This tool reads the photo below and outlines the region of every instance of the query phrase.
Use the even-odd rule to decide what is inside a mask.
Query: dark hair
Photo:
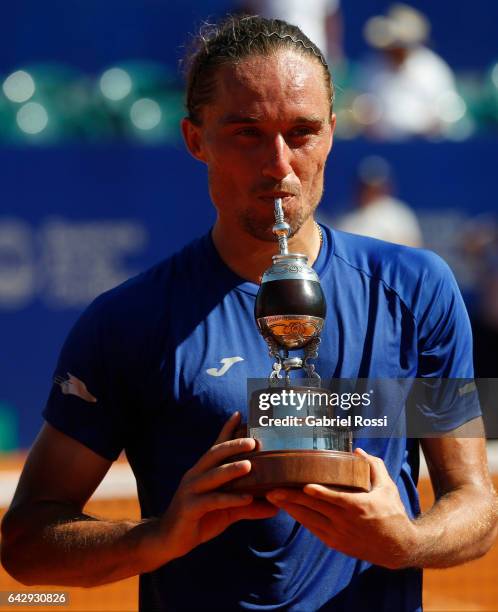
[[[222,65],[234,63],[246,57],[260,55],[268,56],[277,49],[286,48],[293,48],[320,61],[323,67],[325,82],[330,98],[330,109],[332,113],[334,94],[334,88],[330,71],[321,51],[298,27],[278,19],[268,19],[258,16],[238,16],[230,15],[217,24],[205,24],[193,41],[192,49],[185,61],[186,69],[186,106],[189,119],[196,124],[200,124],[200,109],[211,101],[215,85],[216,70]]]

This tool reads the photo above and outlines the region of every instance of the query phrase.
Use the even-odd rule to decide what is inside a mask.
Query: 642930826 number
[[[26,592],[17,591],[2,591],[0,594],[0,606],[32,606],[41,605],[48,606],[52,605],[59,606],[63,606],[69,604],[69,594],[65,592],[26,591]]]

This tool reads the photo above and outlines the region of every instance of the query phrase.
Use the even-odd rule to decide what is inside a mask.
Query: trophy
[[[250,473],[230,483],[228,490],[249,492],[258,496],[276,487],[301,487],[311,482],[343,490],[369,491],[370,487],[370,471],[368,462],[362,457],[352,453],[352,428],[340,425],[348,420],[336,415],[337,409],[320,400],[327,397],[327,391],[321,387],[321,380],[312,361],[318,357],[321,331],[325,322],[326,304],[318,275],[307,263],[307,255],[288,252],[288,238],[290,226],[285,222],[281,198],[275,200],[275,224],[272,231],[277,237],[280,252],[272,257],[273,263],[264,273],[255,306],[255,319],[260,332],[268,345],[270,355],[274,360],[271,372],[264,388],[255,389],[251,394],[246,435],[257,440],[256,450],[239,457],[249,459],[252,466]],[[291,378],[290,374],[294,369],[305,372],[305,377]],[[303,356],[290,356],[289,351],[304,350]]]

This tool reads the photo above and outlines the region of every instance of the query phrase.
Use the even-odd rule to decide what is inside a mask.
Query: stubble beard
[[[275,223],[274,219],[270,222],[256,218],[248,211],[244,211],[239,217],[239,222],[244,231],[256,239],[268,242],[275,242],[276,238],[272,230]],[[316,204],[294,211],[289,215],[284,211],[284,216],[286,221],[290,226],[289,238],[293,237],[310,217],[318,205],[318,201]]]
[[[323,182],[318,193],[312,195],[312,203],[308,202],[304,205],[294,206],[286,210],[286,205],[283,203],[285,221],[290,225],[289,239],[294,236],[314,213],[318,206],[322,198],[323,192]],[[274,214],[271,215],[271,220],[263,219],[254,216],[251,211],[246,209],[239,216],[239,221],[240,225],[248,234],[257,239],[267,242],[275,242],[276,238],[272,230],[275,223]]]
[[[272,231],[275,221],[273,210],[271,206],[271,214],[269,209],[265,211],[264,218],[260,215],[256,214],[249,208],[240,211],[236,218],[241,229],[250,236],[264,242],[275,242],[276,238]],[[292,238],[301,228],[308,219],[312,216],[319,204],[322,198],[324,189],[323,179],[317,193],[311,194],[310,198],[312,202],[291,206],[289,211],[284,201],[283,205],[285,221],[290,225],[290,230],[288,238]],[[209,171],[208,172],[208,182],[210,190],[211,199],[215,203],[217,199],[217,194],[214,188],[215,184]],[[300,196],[295,196],[302,198],[302,193]]]

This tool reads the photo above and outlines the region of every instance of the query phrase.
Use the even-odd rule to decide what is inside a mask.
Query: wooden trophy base
[[[223,489],[227,490],[250,493],[256,496],[264,496],[266,491],[277,488],[300,488],[307,484],[319,484],[340,490],[357,491],[370,491],[370,466],[364,458],[349,452],[326,450],[272,450],[270,451],[257,451],[233,458],[233,460],[247,459],[251,461],[252,468],[249,474],[233,481]]]

